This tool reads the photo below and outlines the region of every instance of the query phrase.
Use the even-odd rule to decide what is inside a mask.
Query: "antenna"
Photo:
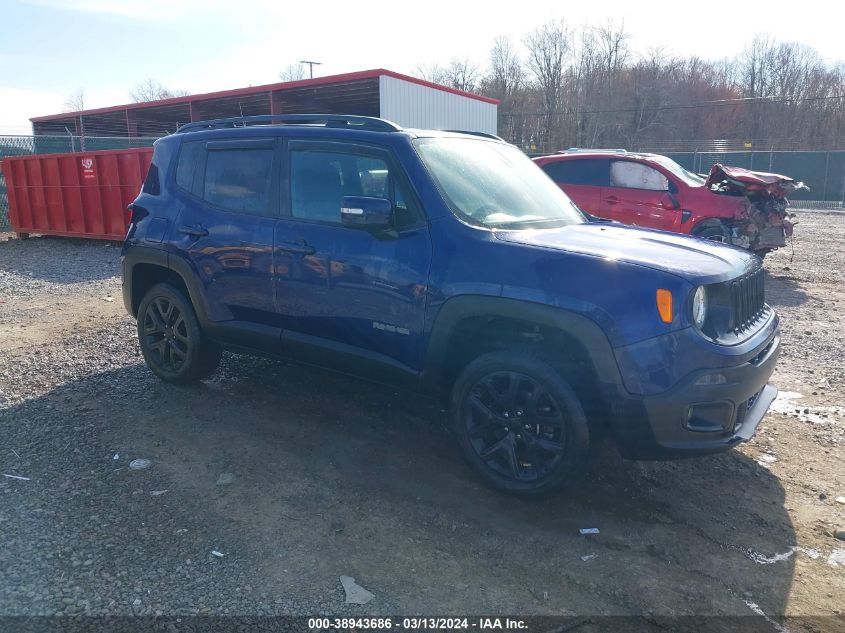
[[[313,68],[315,65],[319,65],[323,64],[321,62],[305,60],[301,60],[300,63],[303,64],[308,64],[309,66],[309,70],[310,78],[313,78]]]

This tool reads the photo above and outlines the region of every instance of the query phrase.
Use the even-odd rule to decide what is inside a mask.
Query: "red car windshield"
[[[691,186],[703,186],[705,183],[705,179],[687,170],[676,162],[669,158],[664,156],[652,156],[651,160],[658,164]]]

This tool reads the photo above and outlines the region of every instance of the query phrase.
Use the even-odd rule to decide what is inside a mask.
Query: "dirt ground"
[[[782,392],[752,441],[724,455],[665,463],[626,462],[607,450],[588,479],[570,494],[539,502],[522,502],[484,488],[461,460],[437,406],[407,394],[336,375],[271,361],[227,355],[218,374],[198,387],[174,387],[160,383],[144,368],[135,343],[134,322],[122,309],[118,275],[119,247],[96,242],[0,235],[0,472],[28,479],[0,478],[0,615],[93,614],[490,614],[641,615],[645,625],[663,629],[659,616],[759,616],[765,630],[845,631],[845,543],[832,535],[845,526],[845,440],[845,214],[801,212],[794,246],[766,257],[766,294],[782,318],[783,352],[773,380]],[[375,596],[367,605],[345,605],[340,575],[351,576]],[[127,466],[135,458],[151,459],[150,468],[134,471]],[[579,535],[587,526],[600,529],[598,536]]]

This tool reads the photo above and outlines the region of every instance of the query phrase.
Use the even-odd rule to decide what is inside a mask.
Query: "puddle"
[[[770,412],[784,414],[789,416],[796,417],[801,421],[816,424],[828,424],[834,421],[830,418],[845,416],[845,407],[835,406],[809,407],[800,403],[799,400],[803,399],[804,395],[798,392],[785,391],[781,391],[770,406]]]
[[[792,546],[788,551],[776,554],[770,558],[749,548],[745,552],[746,556],[754,562],[764,565],[772,564],[788,560],[797,552],[803,553],[813,560],[817,559],[822,555],[819,551],[814,549],[797,546]]]

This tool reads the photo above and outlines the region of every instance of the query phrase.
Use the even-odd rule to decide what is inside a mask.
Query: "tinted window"
[[[176,181],[178,186],[188,191],[192,191],[194,180],[195,171],[203,152],[205,143],[201,142],[190,142],[182,144],[179,154],[176,171]]]
[[[542,165],[542,169],[558,184],[588,185],[597,186],[608,186],[609,161],[605,159],[572,159],[552,162]]]
[[[419,216],[417,208],[404,183],[383,158],[362,154],[307,150],[292,150],[291,155],[291,213],[292,217],[341,224],[340,209],[344,196],[364,196],[390,199],[393,203],[396,228],[402,228],[415,224]]]
[[[257,214],[267,214],[269,210],[270,176],[274,151],[270,149],[228,149],[224,150],[209,150],[206,163],[203,198],[211,204],[227,210]]]
[[[610,172],[610,186],[615,187],[657,191],[668,191],[668,179],[659,171],[647,165],[631,161],[612,161]]]
[[[144,181],[142,189],[144,193],[147,193],[151,195],[160,195],[160,184],[158,167],[153,163],[151,163],[147,174]]]

